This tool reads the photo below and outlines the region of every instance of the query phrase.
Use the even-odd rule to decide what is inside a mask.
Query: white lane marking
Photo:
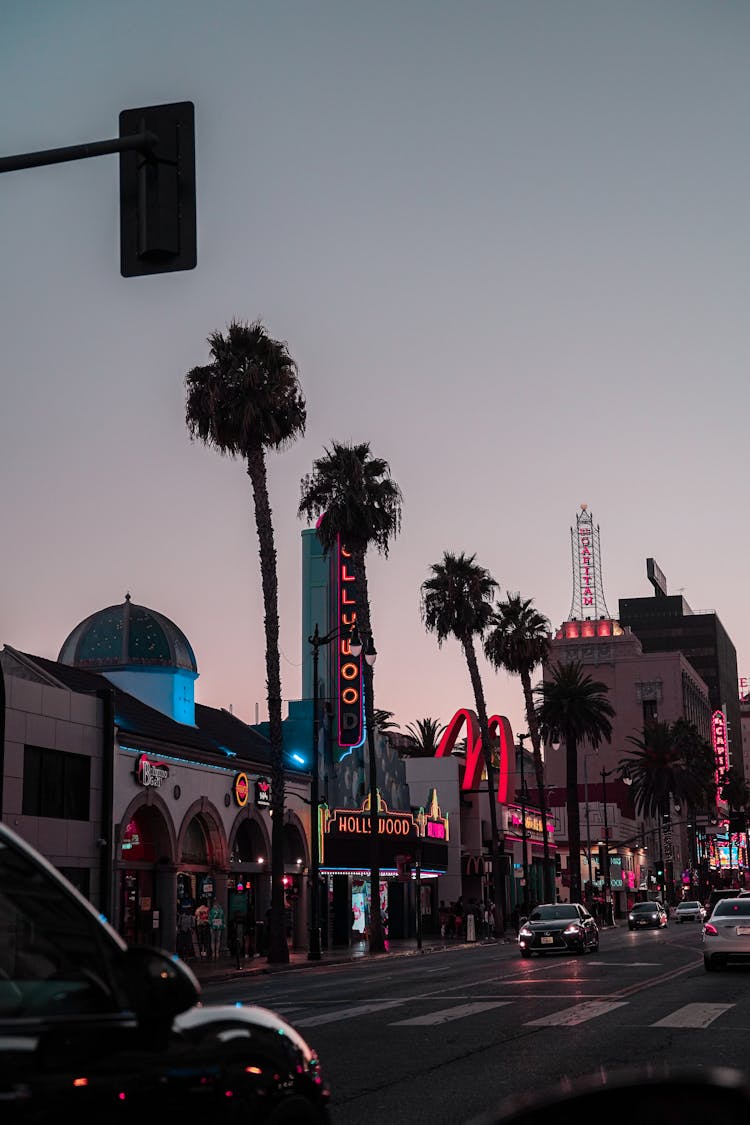
[[[688,1003],[650,1026],[657,1027],[688,1028],[706,1028],[716,1019],[736,1005],[733,1004],[700,1003]]]
[[[302,1018],[294,1023],[294,1027],[311,1027],[378,1012],[405,1004],[406,999],[374,1002],[332,1012],[328,1012]]]
[[[510,1004],[512,1001],[497,1001],[493,1002],[478,1002],[470,1003],[391,1023],[389,1026],[425,1026],[442,1024],[472,1015],[479,1012],[485,1011]]]
[[[625,1005],[626,1002],[614,1001],[591,1001],[578,1004],[573,1007],[527,1022],[524,1026],[575,1026]]]
[[[625,962],[603,961],[588,960],[586,963],[591,966],[601,966],[605,965],[609,966],[626,967],[657,967],[661,965],[661,962],[645,962],[629,961]]]

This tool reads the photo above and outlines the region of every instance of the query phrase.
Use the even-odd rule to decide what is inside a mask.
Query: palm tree
[[[501,668],[520,677],[524,698],[526,718],[531,739],[539,805],[542,819],[544,868],[544,895],[547,902],[554,901],[554,873],[550,862],[544,766],[541,750],[541,742],[532,689],[531,676],[537,665],[546,663],[550,649],[550,622],[546,617],[534,609],[532,599],[522,599],[519,593],[508,593],[507,598],[496,605],[484,644],[485,656],[495,668]]]
[[[497,823],[495,774],[493,762],[485,697],[477,660],[475,637],[483,638],[491,619],[493,597],[498,584],[488,571],[476,563],[476,555],[444,553],[442,561],[430,567],[431,575],[421,585],[421,615],[427,630],[436,634],[439,648],[448,637],[454,637],[461,644],[468,668],[478,715],[487,780],[492,840],[492,897],[495,909],[495,932],[498,937],[504,932],[504,918],[501,900],[500,856]]]
[[[700,759],[696,762],[697,750],[689,745],[686,727],[664,721],[653,720],[645,726],[642,737],[628,736],[635,749],[620,761],[620,767],[629,769],[636,812],[643,816],[660,817],[668,813],[670,800],[696,807],[704,805],[713,782],[701,767]]]
[[[436,719],[427,717],[416,721],[416,724],[407,724],[405,729],[414,745],[405,751],[406,755],[412,757],[434,757],[440,742],[441,737],[447,726]]]
[[[671,801],[677,806],[686,804],[694,810],[705,806],[709,799],[715,800],[716,787],[713,778],[712,753],[710,747],[692,724],[681,718],[673,723],[655,720],[649,721],[644,727],[642,737],[627,736],[635,748],[619,764],[628,769],[632,780],[635,809],[642,815],[656,819],[659,844],[659,861],[671,865]],[[666,870],[666,885],[671,898],[673,892],[673,878],[670,865]]]
[[[271,915],[268,961],[281,963],[289,961],[284,915],[284,850],[283,827],[285,799],[276,553],[267,481],[266,451],[284,449],[306,430],[306,406],[298,378],[298,370],[285,342],[272,339],[259,321],[250,324],[232,320],[225,335],[215,331],[208,338],[210,363],[190,370],[186,376],[186,422],[192,439],[197,439],[226,456],[243,458],[252,485],[259,550],[264,609],[267,691],[271,753],[272,868]]]
[[[566,747],[566,774],[570,888],[570,901],[581,901],[580,838],[580,815],[578,795],[578,745],[585,740],[596,750],[602,741],[610,742],[612,734],[611,718],[616,714],[606,695],[608,688],[604,682],[594,680],[584,672],[580,661],[552,665],[550,679],[538,685],[535,692],[539,699],[537,714],[541,736],[547,742],[562,738]]]
[[[369,443],[350,444],[333,441],[322,457],[314,460],[312,472],[302,479],[298,515],[306,515],[309,521],[317,518],[317,534],[325,551],[332,551],[339,541],[350,551],[357,592],[356,620],[359,631],[365,637],[372,637],[366,562],[367,550],[373,546],[387,558],[390,542],[401,529],[402,497],[400,487],[392,480],[388,462],[372,455]],[[376,712],[374,707],[373,666],[363,660],[365,716],[368,744],[370,804],[370,953],[385,952],[379,895],[380,875],[378,844],[378,795],[375,741]]]
[[[387,734],[390,730],[396,732],[399,728],[399,724],[393,721],[394,717],[394,712],[386,710],[375,709],[374,716],[374,721],[375,729],[381,733]]]

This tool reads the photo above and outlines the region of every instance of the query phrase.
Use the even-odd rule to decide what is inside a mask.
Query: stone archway
[[[117,848],[115,868],[115,898],[113,924],[129,943],[151,943],[173,948],[174,932],[174,883],[169,873],[174,870],[175,836],[168,808],[159,794],[150,789],[132,800],[125,811],[117,829]]]
[[[305,948],[308,943],[307,927],[309,903],[307,874],[309,865],[309,849],[304,827],[298,816],[291,810],[287,810],[283,830],[283,848],[285,891],[285,906],[287,925],[287,935],[291,940],[293,948]]]

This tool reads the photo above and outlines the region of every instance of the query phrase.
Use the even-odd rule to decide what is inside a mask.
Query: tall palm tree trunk
[[[554,901],[554,876],[551,869],[547,819],[547,805],[544,772],[544,765],[541,754],[541,742],[538,722],[534,705],[530,673],[525,667],[520,674],[525,703],[526,716],[532,743],[534,765],[540,810],[542,818],[543,848],[543,891],[545,903]]]
[[[272,827],[271,854],[271,918],[268,955],[269,963],[285,963],[289,961],[289,952],[285,930],[283,877],[284,873],[284,834],[285,786],[279,641],[278,592],[276,572],[276,556],[265,460],[262,449],[247,456],[247,471],[252,484],[259,549],[262,582],[266,652],[267,695],[269,716],[269,735],[271,746],[271,805]]]
[[[468,635],[462,642],[472,685],[479,721],[483,755],[486,769],[491,833],[492,883],[492,897],[494,905],[494,928],[496,937],[502,937],[505,928],[504,913],[504,881],[501,872],[501,862],[497,824],[497,790],[490,741],[487,709],[472,636]]]
[[[569,856],[568,862],[570,874],[570,902],[581,902],[581,878],[580,855],[581,848],[580,833],[580,812],[578,796],[578,768],[577,741],[569,729],[566,733],[566,772]]]
[[[370,894],[369,953],[386,953],[380,904],[379,821],[379,807],[375,742],[374,699],[374,669],[364,658],[364,650],[362,660],[364,688],[364,700],[368,755],[368,784],[370,796]],[[352,551],[354,571],[359,578],[358,585],[361,595],[357,609],[359,617],[360,634],[364,639],[371,635],[368,588],[364,553]]]

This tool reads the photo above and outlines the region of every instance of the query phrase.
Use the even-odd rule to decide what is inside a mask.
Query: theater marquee
[[[437,791],[432,789],[427,804],[414,812],[391,810],[379,794],[378,816],[379,862],[383,874],[395,874],[397,870],[396,855],[416,854],[417,846],[421,848],[423,869],[442,873],[447,868],[447,844],[449,837],[449,822],[447,816],[442,816],[437,797]],[[323,869],[350,870],[369,868],[371,836],[369,793],[358,808],[339,808],[330,810],[325,804],[321,805],[321,865]]]

